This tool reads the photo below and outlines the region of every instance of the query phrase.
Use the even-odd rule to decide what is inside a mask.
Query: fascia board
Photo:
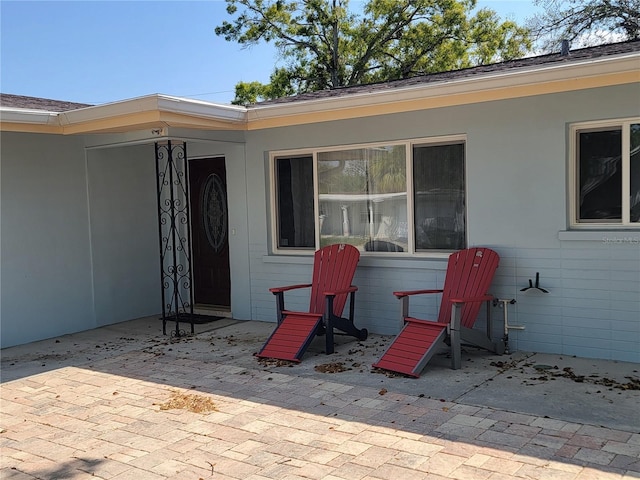
[[[565,80],[606,75],[614,73],[637,72],[636,81],[640,81],[640,53],[624,55],[570,63],[561,63],[500,72],[484,75],[417,85],[377,92],[366,92],[334,98],[324,98],[281,104],[251,107],[248,112],[248,122],[267,119],[313,113],[317,113],[361,107],[369,107],[396,102],[403,102],[432,97],[440,97],[538,84],[550,83]]]
[[[18,123],[42,125],[52,125],[57,126],[58,124],[57,118],[58,114],[54,112],[48,112],[48,111],[13,108],[0,107],[0,122],[7,123]]]
[[[218,119],[224,122],[241,123],[246,122],[246,111],[244,107],[221,105],[182,98],[162,95],[152,95],[148,96],[64,112],[59,114],[61,126],[67,126],[119,117],[139,113],[156,111],[161,112],[170,112],[210,119]]]
[[[206,102],[163,95],[158,97],[158,109],[161,111],[196,116],[204,118],[237,123],[245,123],[247,109],[243,106],[214,104]]]

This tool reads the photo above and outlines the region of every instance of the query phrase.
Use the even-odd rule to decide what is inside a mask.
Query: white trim
[[[621,141],[622,141],[621,159],[622,163],[621,182],[622,180],[622,200],[621,204],[622,222],[623,225],[630,225],[630,168],[630,123],[623,124]]]
[[[314,190],[314,212],[317,212],[319,214],[314,215],[315,235],[315,243],[316,247],[320,245],[321,239],[320,216],[320,206],[318,175],[318,152],[314,151],[312,155],[313,186]]]
[[[416,254],[415,211],[415,197],[413,168],[414,162],[414,148],[418,145],[422,145],[418,142],[414,142],[406,141],[406,164],[405,168],[407,181],[406,192],[407,214],[407,246],[408,250],[412,255]],[[438,141],[434,137],[434,144],[438,144]]]
[[[446,270],[447,266],[447,261],[451,253],[449,252],[434,252],[428,256],[421,256],[415,255],[408,257],[407,255],[399,256],[395,254],[388,253],[384,255],[369,255],[380,252],[362,252],[357,268],[392,268],[440,270]],[[265,263],[274,264],[282,264],[313,265],[314,260],[313,257],[314,251],[306,250],[305,256],[295,255],[263,255],[261,260]]]
[[[10,123],[19,123],[58,126],[58,113],[54,112],[39,110],[4,107],[0,106],[0,121]]]
[[[246,108],[238,106],[217,104],[166,95],[155,94],[147,96],[64,112],[59,114],[59,121],[63,127],[90,121],[103,120],[119,116],[154,111],[176,113],[191,116],[242,124],[246,122]]]
[[[270,207],[271,229],[270,235],[271,241],[271,247],[270,251],[277,254],[283,254],[297,256],[311,254],[315,249],[311,247],[301,247],[284,249],[279,247],[278,231],[276,174],[275,172],[276,164],[275,162],[277,157],[312,157],[312,165],[315,184],[317,177],[315,155],[308,150],[292,150],[287,153],[277,152],[269,152],[269,173]],[[315,244],[319,245],[319,219],[315,220]],[[317,187],[314,184],[314,211],[318,212]]]

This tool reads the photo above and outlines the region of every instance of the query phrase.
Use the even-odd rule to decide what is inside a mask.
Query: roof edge
[[[369,107],[393,102],[408,101],[425,98],[425,92],[430,92],[431,96],[444,96],[463,93],[469,93],[548,82],[625,72],[636,71],[640,81],[640,71],[639,66],[640,52],[629,53],[567,63],[549,64],[504,71],[499,71],[494,73],[456,79],[445,79],[428,83],[420,83],[377,91],[366,91],[331,97],[324,97],[293,102],[262,105],[257,104],[249,107],[248,118],[249,123],[258,120],[262,121],[280,117],[365,106]]]
[[[215,119],[227,122],[241,124],[246,122],[246,108],[237,106],[216,104],[179,97],[159,94],[154,94],[146,96],[63,112],[59,114],[61,126],[69,126],[94,121],[98,121],[116,117],[145,112],[154,111],[176,113],[210,119]]]
[[[19,123],[37,125],[45,125],[58,126],[58,120],[57,122],[58,113],[40,110],[25,109],[10,107],[0,107],[0,122],[5,123]]]

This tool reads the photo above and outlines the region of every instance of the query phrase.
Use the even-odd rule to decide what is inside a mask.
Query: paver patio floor
[[[517,352],[508,356],[495,356],[476,351],[465,352],[462,370],[452,371],[443,355],[431,363],[419,380],[384,374],[370,368],[391,338],[372,335],[364,342],[339,336],[335,355],[322,354],[322,338],[313,343],[300,365],[260,360],[253,356],[272,329],[274,324],[223,320],[196,327],[197,335],[173,339],[163,335],[157,318],[134,321],[3,350],[0,416],[1,479],[97,479],[114,480],[207,479],[278,480],[465,479],[607,479],[640,478],[640,392],[631,388],[639,375],[640,365]]]

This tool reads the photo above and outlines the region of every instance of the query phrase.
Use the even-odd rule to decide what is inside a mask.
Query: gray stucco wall
[[[0,316],[2,348],[160,313],[162,308],[161,301],[154,139],[146,139],[144,133],[80,136],[43,135],[3,132],[1,162],[1,249]],[[197,133],[180,131],[175,133],[191,139],[187,141],[189,158],[224,156],[227,166],[232,294],[232,309],[235,318],[250,319],[251,313],[248,249],[246,172],[243,137],[236,132]],[[217,141],[221,136],[229,141]]]
[[[604,236],[621,237],[614,232],[564,234],[568,226],[567,195],[567,152],[569,123],[636,116],[640,111],[640,90],[637,84],[392,115],[253,132],[249,132],[247,144],[247,170],[257,172],[247,180],[250,194],[249,217],[253,318],[268,321],[275,320],[275,304],[268,287],[310,281],[311,259],[271,255],[268,247],[269,191],[268,178],[256,173],[268,171],[268,151],[460,134],[466,134],[468,244],[493,247],[502,257],[493,293],[502,298],[513,298],[518,301],[509,311],[509,323],[525,325],[525,331],[511,331],[510,346],[516,349],[640,362],[640,247],[638,243],[613,244],[602,240]],[[355,279],[359,289],[356,301],[356,324],[376,333],[393,334],[399,330],[398,305],[392,290],[419,288],[437,288],[443,284],[445,261],[420,257],[383,259],[363,255]],[[437,305],[434,299],[415,301],[415,315],[427,318],[436,314]],[[519,291],[540,271],[541,284],[551,292],[545,295]],[[291,308],[305,308],[307,300],[303,294],[291,294]],[[503,312],[496,308],[493,314],[500,320]]]
[[[2,132],[1,271],[2,275],[0,304],[3,347],[75,332],[154,314],[161,310],[160,302],[154,154],[152,145],[85,151],[84,138]]]
[[[2,327],[2,347],[89,328],[96,324],[92,303],[92,279],[86,178],[87,173],[82,139],[3,132],[1,136],[1,250],[0,319]]]
[[[95,314],[96,327],[155,314],[161,311],[156,181],[154,145],[139,145],[87,150],[88,189]]]

